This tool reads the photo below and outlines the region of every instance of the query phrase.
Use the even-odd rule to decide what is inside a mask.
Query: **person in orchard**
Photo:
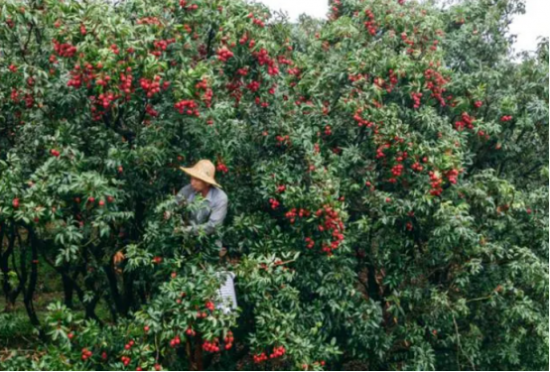
[[[181,170],[191,176],[191,180],[189,184],[180,189],[176,196],[176,201],[181,204],[184,200],[191,204],[199,194],[204,199],[202,206],[191,213],[190,220],[191,225],[176,227],[174,233],[191,234],[197,235],[202,232],[209,234],[213,234],[222,224],[227,214],[228,202],[228,197],[219,184],[215,180],[215,166],[211,161],[203,159],[199,161],[191,168],[180,167]],[[225,256],[226,250],[222,246],[222,242],[218,239],[216,243],[220,250],[220,256]]]
[[[222,224],[227,214],[228,202],[228,197],[219,184],[215,180],[215,166],[211,161],[203,159],[199,161],[191,168],[180,167],[181,170],[191,176],[190,183],[180,189],[176,196],[177,203],[180,204],[185,201],[189,203],[193,202],[198,195],[202,196],[203,202],[200,207],[191,212],[190,219],[190,224],[186,226],[179,226],[174,229],[174,233],[179,234],[191,234],[198,235],[202,232],[209,234],[213,234]],[[125,259],[123,251],[118,251],[113,258],[114,265],[116,265]],[[218,239],[215,244],[219,247],[219,254],[222,258],[226,253],[226,249],[222,247],[222,242]]]

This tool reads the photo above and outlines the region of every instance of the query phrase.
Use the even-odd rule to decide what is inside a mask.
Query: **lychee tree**
[[[548,42],[542,40],[538,53],[511,60],[509,20],[524,9],[520,1],[465,1],[443,9],[433,4],[399,0],[333,1],[327,22],[303,17],[296,24],[263,6],[236,1],[168,0],[94,1],[6,0],[0,12],[0,225],[3,292],[10,309],[20,295],[48,353],[32,366],[41,369],[324,369],[445,369],[511,369],[527,366],[538,370],[548,359],[548,265],[548,165]],[[177,206],[173,196],[186,180],[178,167],[205,157],[213,160],[231,206],[221,234],[232,261],[219,263],[213,237],[174,235],[174,229],[192,206]],[[53,304],[47,322],[41,322],[32,302],[45,264],[54,269],[63,285],[65,305]],[[239,311],[228,315],[215,308],[216,271],[223,267],[236,271]],[[123,249],[127,259],[120,267],[111,264],[114,253]],[[107,307],[110,317],[101,319],[96,313],[98,303]],[[86,321],[76,320],[72,309],[82,306]],[[23,362],[13,356],[10,363],[20,369]],[[63,360],[52,358],[55,350],[62,350]]]

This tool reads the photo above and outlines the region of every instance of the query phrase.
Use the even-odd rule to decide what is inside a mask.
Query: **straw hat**
[[[221,186],[216,182],[214,178],[215,174],[215,167],[213,163],[209,160],[204,159],[197,162],[194,166],[190,168],[180,167],[180,169],[192,177],[199,179],[207,183],[215,186],[221,188]]]

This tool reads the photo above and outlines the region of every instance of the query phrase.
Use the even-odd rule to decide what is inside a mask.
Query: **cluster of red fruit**
[[[254,363],[258,364],[264,361],[268,360],[268,358],[264,351],[260,354],[254,355],[253,357]]]
[[[260,87],[260,83],[259,81],[255,81],[253,80],[247,85],[247,89],[248,89],[253,92],[254,92],[258,91]]]
[[[96,84],[97,85],[105,87],[107,85],[110,80],[110,76],[105,76],[105,78],[98,77],[95,82]]]
[[[12,64],[9,66],[9,70],[13,73],[16,73],[17,71],[17,66],[16,66]]]
[[[286,354],[286,350],[284,346],[277,346],[273,348],[273,352],[268,357],[272,359],[281,357]],[[264,362],[268,359],[267,355],[263,352],[259,354],[253,356],[254,360],[254,363],[258,364]]]
[[[50,152],[51,155],[55,157],[59,157],[60,156],[60,152],[59,151],[55,149],[51,149]]]
[[[91,97],[92,102],[94,101],[105,109],[109,107],[113,101],[119,97],[118,95],[115,95],[111,92],[105,93],[107,94],[101,93],[95,100],[95,97]]]
[[[506,115],[504,116],[502,116],[500,120],[502,121],[500,122],[507,122],[512,120],[513,118],[512,116]]]
[[[363,111],[363,109],[359,108],[355,113],[353,119],[358,122],[358,126],[360,127],[364,126],[368,128],[372,127],[375,124],[371,122],[362,118],[361,115]]]
[[[248,40],[248,34],[244,34],[239,40],[239,44],[244,45]],[[252,39],[248,44],[248,48],[251,49],[255,47],[256,45],[256,40]],[[246,69],[249,67],[245,67]]]
[[[90,63],[86,63],[83,71],[79,64],[75,65],[74,69],[70,71],[71,78],[67,85],[72,87],[77,88],[81,87],[83,81],[84,83],[85,81],[87,89],[91,87],[91,82],[96,79],[96,75],[94,72],[94,66]],[[112,78],[108,75],[103,78],[107,82]],[[102,64],[98,63],[96,67],[99,71],[102,67]]]
[[[187,1],[185,0],[180,0],[179,3],[179,5],[187,10],[196,10],[198,9],[198,5],[197,4],[193,4],[187,5]]]
[[[249,70],[248,66],[241,68],[237,70],[237,74],[243,76],[247,76],[249,72]]]
[[[304,96],[300,96],[298,100],[295,101],[295,103],[298,107],[299,106],[303,104],[304,104],[308,106],[313,106],[313,102],[305,97]],[[305,111],[304,112],[305,114]]]
[[[33,107],[34,103],[34,99],[32,95],[30,94],[25,94],[24,99],[25,103],[25,107],[28,108],[29,108]]]
[[[140,84],[141,88],[145,91],[148,98],[152,97],[156,94],[160,92],[160,76],[156,75],[153,80],[142,78],[140,80]]]
[[[332,133],[331,127],[328,125],[326,125],[324,131],[325,136],[330,136]]]
[[[208,85],[208,81],[204,78],[195,85],[195,87],[198,91],[200,90],[204,90],[205,92],[202,97],[202,100],[207,104],[205,105],[209,108],[211,107],[211,103],[213,96],[213,91]],[[201,93],[197,93],[198,96]]]
[[[288,74],[291,75],[295,76],[296,78],[300,78],[299,77],[301,73],[301,71],[300,69],[296,67],[297,68],[288,68],[287,71]]]
[[[181,344],[181,340],[179,336],[180,335],[176,335],[173,339],[171,339],[169,343],[170,347],[174,348]]]
[[[427,69],[424,74],[425,79],[427,80],[426,84],[426,88],[432,91],[432,95],[431,96],[439,101],[441,106],[445,106],[446,104],[445,100],[443,97],[443,95],[446,90],[444,87],[448,82],[439,72],[432,69]]]
[[[215,338],[212,342],[205,340],[202,345],[203,350],[214,353],[214,352],[218,352],[220,351],[219,342],[218,338]]]
[[[155,50],[150,53],[156,57],[160,57],[170,44],[175,43],[175,38],[170,38],[172,39],[162,40],[155,40],[153,44]]]
[[[146,16],[148,17],[143,17],[138,20],[137,23],[139,25],[143,24],[148,25],[157,25],[157,26],[161,25],[161,24],[160,20],[156,17],[152,17]]]
[[[91,357],[92,357],[93,353],[89,350],[87,348],[83,348],[81,351],[81,359],[84,361]]]
[[[312,366],[322,365],[320,366],[325,366],[325,364],[326,364],[324,360],[322,360],[318,362],[314,362],[313,361]],[[308,364],[302,364],[302,369],[307,370],[308,368]],[[401,1],[400,2],[401,4]]]
[[[261,19],[255,18],[253,13],[249,13],[247,16],[247,18],[252,19],[253,24],[254,24],[260,27],[265,27],[265,24]]]
[[[234,341],[233,333],[230,331],[228,331],[227,335],[224,339],[225,343],[225,349],[227,350],[231,349]]]
[[[135,342],[132,340],[131,340],[125,345],[124,349],[125,347],[125,350],[130,350],[132,346],[133,346]]]
[[[225,46],[217,50],[217,56],[219,60],[225,62],[235,55]]]
[[[271,208],[275,210],[276,209],[279,207],[280,203],[279,201],[273,198],[270,198],[269,201],[271,205]]]
[[[332,251],[338,248],[341,243],[344,239],[343,230],[344,232],[344,225],[342,221],[339,216],[338,212],[328,205],[324,205],[321,209],[317,210],[315,214],[318,217],[323,217],[324,219],[323,223],[318,225],[318,230],[321,232],[326,231],[330,231],[332,239],[330,245],[323,244],[322,251],[328,255],[332,255]]]
[[[393,176],[389,180],[390,183],[396,183],[397,181],[396,177],[402,176],[401,175],[402,173],[404,168],[403,164],[396,164],[396,165],[392,167],[391,171]]]
[[[182,100],[174,104],[175,109],[181,114],[187,114],[187,115],[199,117],[201,115],[200,114],[197,108],[198,106],[196,102],[192,100]]]
[[[371,35],[375,35],[377,31],[377,28],[374,15],[368,8],[366,11],[365,9],[365,14],[369,20],[367,20],[364,24],[367,29]]]
[[[223,173],[227,173],[228,172],[228,168],[225,164],[220,162],[216,167],[216,170]]]
[[[74,56],[77,51],[77,48],[71,44],[67,43],[61,43],[58,41],[54,39],[53,42],[54,46],[54,50],[57,54],[58,56],[63,57],[69,58]]]
[[[423,95],[422,93],[418,92],[419,93],[413,92],[411,92],[411,96],[414,102],[414,109],[416,109],[420,107],[421,105],[421,98]]]
[[[298,212],[297,208],[293,208],[285,214],[285,217],[289,219],[292,224],[295,222],[296,216],[298,216],[301,218],[310,216],[310,212],[308,210],[300,208]]]
[[[239,40],[239,44],[243,45],[247,42],[249,37],[247,33],[245,33]]]
[[[277,188],[277,192],[282,193],[286,190],[286,186],[284,185],[279,185]]]
[[[279,73],[279,69],[277,65],[275,60],[271,58],[270,57],[267,50],[265,48],[261,48],[259,52],[253,52],[252,55],[257,58],[258,61],[261,66],[263,66],[267,64],[268,68],[268,74],[272,76],[280,74]]]
[[[260,106],[264,108],[268,107],[269,106],[269,102],[265,101],[262,102],[260,98],[261,97],[256,97],[255,100],[256,105]]]
[[[11,93],[11,94],[10,98],[16,103],[20,102],[19,101],[19,95],[18,91],[14,88],[12,88]]]
[[[278,63],[282,65],[287,65],[291,66],[295,63],[293,61],[288,59],[282,55],[280,55],[276,58],[278,59]],[[292,47],[290,46],[288,46],[289,50],[292,50]]]
[[[122,356],[121,359],[122,363],[123,361],[124,366],[128,366],[129,363],[130,365],[131,359],[131,358],[126,356]]]
[[[120,51],[119,47],[115,44],[112,44],[110,47],[111,50],[114,54],[119,55]]]
[[[374,85],[380,89],[384,89],[388,92],[386,93],[391,93],[391,92],[397,84],[398,81],[397,76],[393,71],[394,70],[390,70],[390,72],[389,85],[385,80],[380,77],[376,77],[373,82],[374,82]]]
[[[146,112],[149,116],[156,117],[159,115],[159,112],[155,110],[151,104],[147,104],[146,107]]]
[[[446,173],[446,175],[448,179],[451,184],[455,184],[457,183],[457,179],[459,172],[459,171],[455,169],[452,169]]]
[[[284,355],[286,351],[284,347],[285,346],[278,346],[280,347],[275,347],[274,346],[273,351],[270,355],[270,357],[271,359],[283,356]]]
[[[390,69],[389,72],[389,81],[390,83],[388,87],[386,84],[386,90],[389,94],[394,89],[398,82],[398,78],[396,73],[395,73],[393,69]]]
[[[341,1],[339,0],[335,0],[332,2],[333,6],[331,8],[331,13],[329,17],[330,20],[334,20],[338,18],[339,13],[340,9],[339,8],[341,5]]]
[[[277,135],[276,137],[277,143],[278,141],[277,145],[288,144],[286,145],[290,144],[290,142],[289,135],[283,135],[285,136]]]
[[[417,161],[416,162],[412,164],[411,169],[415,170],[416,171],[421,172],[423,170],[423,166]]]
[[[464,112],[461,116],[462,121],[456,121],[455,124],[455,128],[460,131],[464,129],[465,127],[469,129],[473,129],[473,121],[476,119],[468,114],[469,113]]]
[[[385,157],[384,150],[384,149],[388,149],[392,146],[391,145],[390,143],[385,143],[377,148],[376,159],[379,159]]]
[[[207,317],[209,315],[205,312],[197,311],[196,315],[198,319],[203,319]]]
[[[406,31],[401,33],[401,38],[406,44],[411,46],[414,45],[414,41],[408,38]]]
[[[477,108],[478,108],[482,107],[483,103],[482,101],[478,100],[474,102],[474,107]]]
[[[306,237],[305,240],[306,244],[306,248],[310,249],[314,247],[315,243],[313,239],[309,237]]]
[[[442,183],[442,179],[434,172],[430,170],[429,175],[431,183],[431,187],[430,194],[436,196],[440,196],[443,191],[442,186],[441,188]]]
[[[214,303],[212,301],[208,300],[207,302],[206,300],[205,306],[208,310],[213,311],[214,311],[215,307]]]

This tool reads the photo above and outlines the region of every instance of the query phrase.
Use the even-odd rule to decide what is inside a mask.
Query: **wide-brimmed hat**
[[[210,160],[204,159],[197,162],[193,167],[189,168],[184,167],[180,167],[180,169],[192,177],[199,179],[207,183],[221,188],[221,186],[216,182],[214,177],[216,168]]]

